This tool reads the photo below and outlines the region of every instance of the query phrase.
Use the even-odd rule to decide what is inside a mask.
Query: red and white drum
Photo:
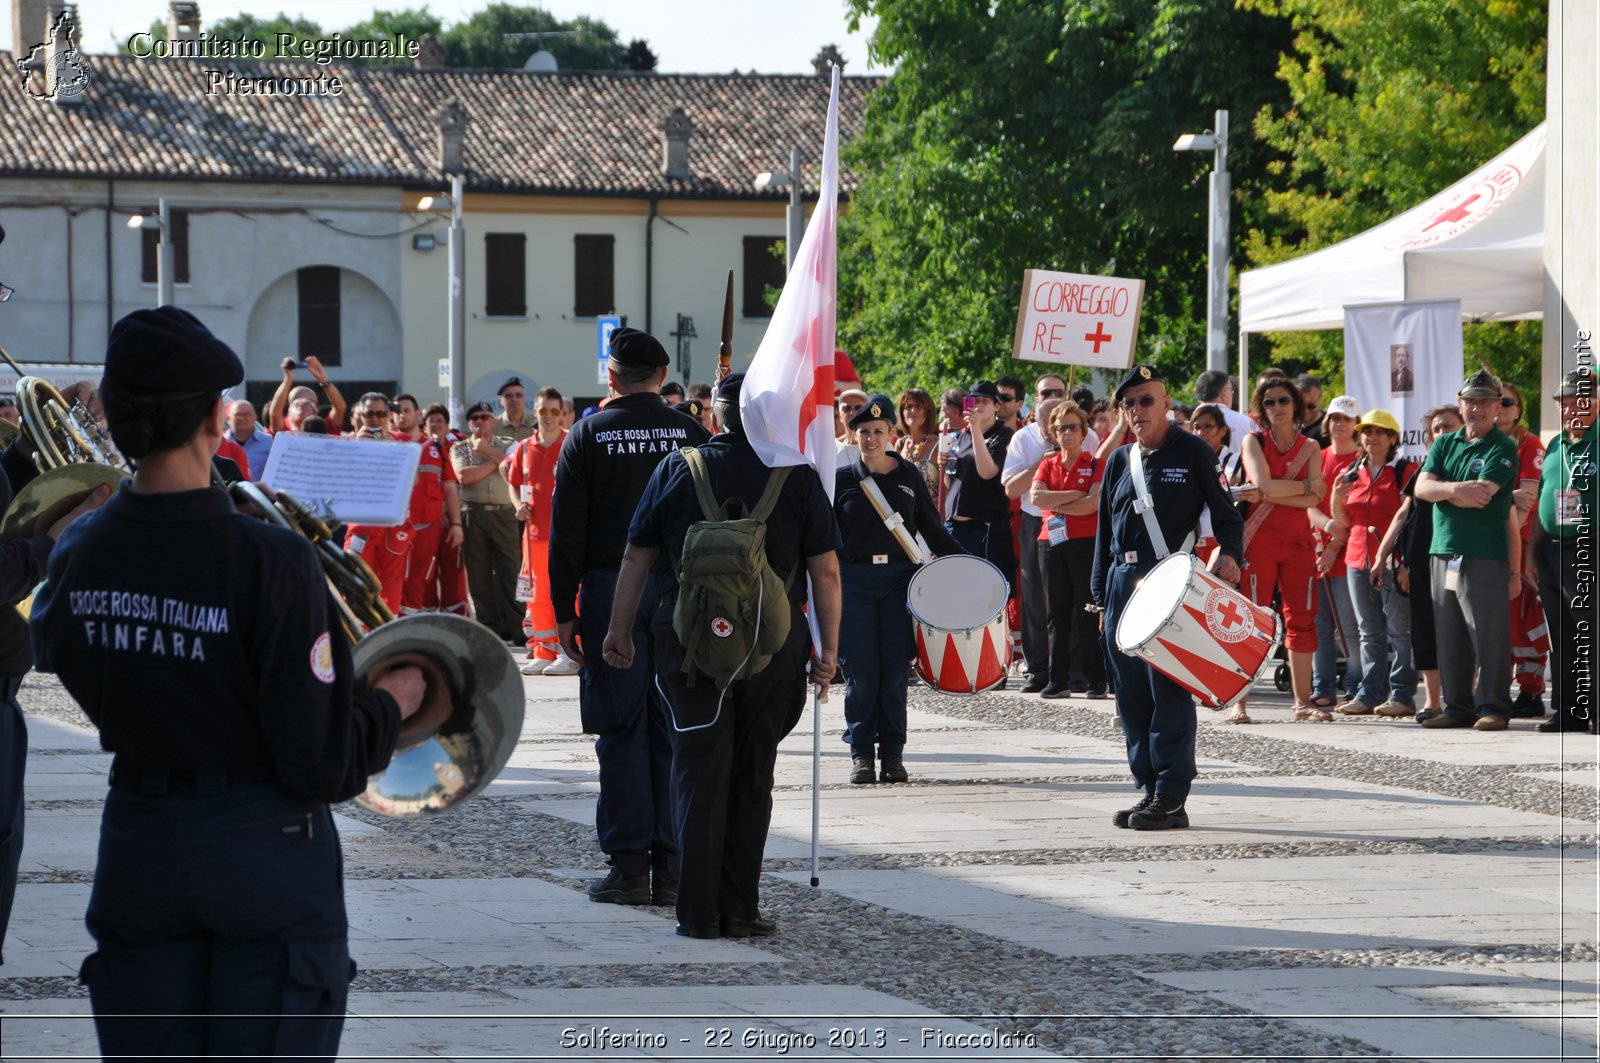
[[[967,694],[984,692],[999,686],[1005,679],[1009,647],[1005,610],[1008,594],[1007,582],[999,569],[985,559],[970,555],[947,555],[921,566],[909,584],[907,606],[915,622],[917,675],[930,686],[946,693]]]
[[[1137,585],[1117,624],[1115,636],[1118,651],[1140,657],[1209,706],[1226,707],[1243,695],[1278,649],[1284,630],[1281,618],[1204,569],[1194,554],[1178,553],[1161,560]]]

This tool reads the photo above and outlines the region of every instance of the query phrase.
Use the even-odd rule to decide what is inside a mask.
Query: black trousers
[[[24,775],[27,751],[27,731],[24,718],[16,697],[21,680],[21,676],[0,676],[0,962],[3,962],[3,946],[15,895],[18,870],[24,842]]]
[[[1082,685],[1103,692],[1106,687],[1105,659],[1099,641],[1099,615],[1086,612],[1085,607],[1091,599],[1090,588],[1094,558],[1095,539],[1078,539],[1052,546],[1048,541],[1039,541],[1036,552],[1045,571],[1047,591],[1049,646],[1049,682],[1058,686]]]
[[[790,638],[759,674],[731,683],[723,695],[709,678],[699,676],[691,687],[681,669],[685,651],[672,630],[670,600],[663,603],[652,629],[659,688],[667,703],[672,731],[672,797],[680,867],[677,917],[681,926],[697,929],[718,928],[724,919],[753,919],[759,915],[759,882],[771,812],[777,746],[799,721],[806,699],[805,664],[810,652],[810,633],[798,605],[793,607]]]
[[[1592,726],[1596,719],[1594,673],[1596,626],[1600,623],[1592,581],[1593,534],[1589,535],[1585,550],[1590,559],[1585,566],[1588,576],[1580,590],[1579,538],[1558,540],[1548,536],[1541,541],[1536,552],[1540,591],[1551,643],[1550,667],[1553,681],[1552,708],[1566,727],[1579,729]]]
[[[106,1056],[145,1058],[228,1056],[332,1059],[337,1055],[349,983],[356,969],[349,958],[339,842],[327,806],[305,806],[274,784],[254,784],[214,796],[177,793],[160,797],[112,787],[104,809],[97,866],[86,921],[98,949],[84,961],[81,976],[90,992],[101,1049]]]
[[[1019,569],[1021,620],[1021,642],[1027,673],[1032,677],[1047,676],[1051,662],[1047,583],[1043,553],[1035,548],[1041,528],[1041,518],[1023,510],[1020,515],[1020,548]]]

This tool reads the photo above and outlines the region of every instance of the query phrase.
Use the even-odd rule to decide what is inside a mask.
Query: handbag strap
[[[1242,549],[1247,552],[1250,543],[1268,515],[1277,508],[1277,504],[1263,500],[1253,506],[1244,529]],[[1299,452],[1285,469],[1285,479],[1298,479],[1298,473],[1302,472],[1310,459],[1311,447],[1299,443]],[[1265,457],[1266,433],[1256,433]]]

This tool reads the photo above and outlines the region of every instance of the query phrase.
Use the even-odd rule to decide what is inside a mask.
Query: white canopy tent
[[[1240,277],[1240,385],[1247,391],[1244,350],[1248,333],[1342,329],[1346,305],[1459,297],[1464,321],[1538,319],[1543,313],[1544,194],[1546,127],[1543,122],[1515,144],[1444,191],[1399,216],[1333,246],[1269,267],[1243,272]]]

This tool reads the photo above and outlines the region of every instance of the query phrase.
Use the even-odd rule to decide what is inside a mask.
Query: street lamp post
[[[465,310],[463,285],[465,244],[463,221],[463,190],[461,173],[452,173],[451,178],[451,221],[448,240],[449,301],[448,306],[448,355],[450,362],[450,384],[448,400],[451,424],[464,425],[464,400],[466,385],[464,352],[465,344]]]
[[[1215,111],[1213,132],[1181,135],[1173,145],[1174,151],[1214,151],[1214,163],[1209,185],[1210,197],[1208,247],[1209,279],[1207,305],[1207,369],[1226,371],[1228,355],[1229,232],[1231,207],[1231,178],[1227,168],[1228,111]]]
[[[171,239],[172,228],[170,207],[167,198],[161,196],[158,200],[158,208],[156,216],[134,215],[127,220],[127,227],[131,229],[153,229],[157,231],[157,306],[173,305],[175,298],[174,291],[175,271]]]
[[[788,172],[764,172],[757,175],[754,183],[757,190],[788,185],[790,194],[786,214],[786,273],[791,271],[804,233],[804,222],[800,152],[799,147],[793,147],[791,152]]]

